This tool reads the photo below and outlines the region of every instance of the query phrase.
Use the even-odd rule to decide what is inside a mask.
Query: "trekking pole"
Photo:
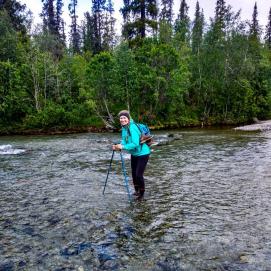
[[[104,194],[107,182],[111,168],[112,163],[115,151],[114,149],[112,152],[112,154],[109,166],[107,173],[107,175],[106,180],[104,185],[103,194]]]
[[[126,171],[124,160],[121,150],[120,152],[121,161],[122,165],[122,169],[124,177],[125,185],[127,190],[129,201],[131,201],[131,197],[129,188],[128,177]]]

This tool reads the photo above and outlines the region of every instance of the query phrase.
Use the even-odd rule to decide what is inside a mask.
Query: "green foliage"
[[[147,35],[147,33],[157,30],[157,23],[156,19],[158,14],[158,10],[157,6],[156,1],[152,0],[147,0],[143,1],[137,0],[131,1],[124,1],[124,6],[121,10],[124,19],[123,34],[124,38],[128,40],[134,40],[131,44],[136,45],[140,45],[142,41]]]
[[[102,52],[102,53],[95,55],[91,60],[88,66],[87,71],[87,84],[89,88],[93,90],[97,108],[98,111],[102,113],[106,112],[108,107],[108,103],[112,101],[113,96],[114,80],[115,77],[114,72],[114,68],[115,64],[113,58],[111,54],[107,52]]]
[[[1,36],[0,43],[0,61],[7,61],[5,60],[15,61],[16,57],[17,38],[17,34],[15,30],[13,29],[12,24],[10,18],[5,10],[3,11],[0,10],[0,38]]]
[[[86,121],[89,113],[88,109],[83,105],[70,104],[69,108],[65,108],[61,105],[50,102],[44,109],[34,114],[27,115],[23,122],[24,127],[33,129],[42,128],[44,129],[54,127],[71,127],[79,125],[88,124],[92,124],[88,122],[90,121]]]
[[[114,53],[114,57],[116,61],[115,73],[116,77],[115,91],[116,95],[116,103],[118,101],[119,111],[123,105],[126,105],[126,108],[129,110],[134,107],[135,97],[135,93],[139,87],[137,78],[138,72],[134,53],[129,47],[127,43],[123,42],[116,49]]]
[[[163,1],[164,9],[160,15],[159,32],[156,32],[157,12],[155,1],[148,1],[143,5],[137,1],[126,1],[122,11],[125,16],[125,37],[129,41],[122,41],[113,49],[113,40],[109,32],[113,29],[112,6],[109,2],[93,0],[95,11],[103,4],[103,20],[108,22],[106,26],[98,25],[94,13],[86,15],[87,23],[83,28],[83,50],[74,50],[72,55],[65,47],[59,32],[61,17],[58,18],[57,35],[39,28],[29,39],[14,26],[14,21],[7,11],[0,10],[0,129],[12,126],[35,129],[57,127],[71,127],[79,125],[93,125],[112,124],[117,112],[125,108],[129,109],[134,119],[156,125],[178,125],[183,126],[207,124],[236,123],[249,121],[256,117],[260,119],[271,117],[271,51],[267,40],[265,44],[261,42],[259,25],[257,19],[257,7],[255,6],[249,32],[245,23],[241,21],[239,11],[235,14],[230,7],[226,7],[224,0],[217,1],[216,15],[207,29],[204,24],[204,17],[197,2],[194,21],[188,17],[186,1],[182,1],[180,12],[174,28],[171,23],[171,14],[172,1]],[[62,0],[58,0],[58,15],[61,15]],[[147,16],[139,16],[139,10],[150,12]],[[193,24],[190,42],[190,20]],[[69,1],[75,5],[77,1]],[[129,39],[133,39],[133,47]]]
[[[18,32],[24,36],[26,35],[26,31],[27,31],[26,27],[29,22],[29,15],[26,10],[26,5],[21,5],[20,1],[14,0],[1,0],[0,3],[0,19],[3,15],[3,12],[8,16],[12,25],[12,29],[13,29]]]
[[[18,122],[27,114],[28,108],[27,108],[29,101],[26,91],[26,88],[24,80],[21,76],[20,69],[14,64],[8,61],[4,62],[0,62],[0,122],[5,124],[13,122],[15,123]]]

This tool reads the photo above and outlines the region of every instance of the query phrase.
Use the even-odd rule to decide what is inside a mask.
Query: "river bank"
[[[271,120],[267,120],[265,121],[258,121],[257,123],[248,125],[241,126],[234,128],[235,130],[244,131],[267,131],[271,130]]]
[[[54,135],[88,133],[88,132],[93,133],[114,132],[118,132],[119,130],[118,128],[114,129],[109,129],[104,126],[100,125],[94,126],[85,126],[63,127],[56,127],[36,129],[27,129],[19,127],[0,127],[0,136],[15,135]],[[233,128],[234,130],[245,131],[264,131],[271,130],[271,120],[267,120],[263,121],[258,121],[256,123],[235,127],[239,124],[213,124],[203,125],[203,123],[198,122],[182,124],[174,123],[174,122],[162,124],[153,125],[149,125],[150,130],[170,130],[188,128]]]
[[[80,126],[78,127],[56,127],[44,129],[14,129],[10,128],[6,129],[0,129],[0,136],[15,135],[55,135],[85,133],[90,132],[97,133],[108,132],[109,130],[104,127],[88,126]]]
[[[92,126],[85,126],[63,127],[53,127],[49,128],[31,129],[19,127],[0,127],[0,136],[17,135],[54,135],[88,133],[94,133],[115,132],[119,132],[120,127],[115,129],[109,129],[104,126],[100,125]],[[204,125],[200,122],[197,122],[181,124],[174,122],[161,124],[152,125],[148,125],[150,130],[154,131],[165,130],[172,130],[188,128],[232,128],[236,126],[232,124],[212,124]]]

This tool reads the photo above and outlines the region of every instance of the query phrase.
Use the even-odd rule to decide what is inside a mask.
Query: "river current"
[[[91,271],[104,270],[151,271],[267,271],[271,269],[271,133],[258,133],[236,132],[230,129],[220,130],[195,130],[166,131],[154,133],[157,142],[165,142],[169,133],[174,133],[178,139],[161,146],[154,146],[145,174],[146,188],[145,200],[129,202],[122,173],[119,153],[115,154],[104,196],[102,193],[112,152],[110,148],[111,142],[116,142],[119,138],[119,134],[82,134],[59,136],[13,136],[0,138],[0,270],[45,270],[60,271],[64,270]],[[129,156],[125,154],[125,164],[130,177]],[[133,191],[130,178],[130,190]]]

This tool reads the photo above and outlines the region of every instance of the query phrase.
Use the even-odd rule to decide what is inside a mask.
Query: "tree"
[[[156,18],[157,20],[158,11],[157,7],[156,0],[135,0],[131,1],[124,1],[124,6],[121,10],[124,19],[123,34],[124,38],[129,40],[136,39],[136,40],[145,38],[148,32],[153,32],[157,30],[157,23]]]
[[[25,80],[22,75],[20,70],[15,63],[11,63],[9,60],[4,62],[0,61],[0,125],[5,124],[10,127],[13,123],[17,123],[21,121],[25,116],[27,112],[29,104],[29,100],[27,96]]]
[[[248,51],[251,58],[251,59],[255,65],[255,68],[258,67],[259,62],[260,64],[261,54],[261,42],[260,44],[261,29],[258,20],[258,14],[256,1],[255,3],[252,16],[252,20],[250,24],[249,35],[248,43],[249,47],[249,51]]]
[[[7,60],[14,62],[16,61],[16,48],[18,43],[18,39],[17,34],[15,30],[12,26],[11,18],[10,18],[6,10],[1,10],[0,13],[0,37],[1,35],[0,44],[0,61],[9,61]]]
[[[66,40],[65,33],[64,24],[65,24],[63,19],[62,16],[63,10],[62,12],[63,6],[63,0],[57,0],[56,5],[56,16],[55,14],[56,22],[57,34],[60,40],[65,44],[65,38]]]
[[[226,5],[225,0],[217,0],[215,10],[215,24],[218,29],[223,32],[225,29],[225,19],[227,11],[227,9]]]
[[[87,69],[88,83],[89,88],[92,89],[95,94],[96,113],[103,121],[106,125],[110,126],[110,123],[114,122],[111,112],[112,112],[112,103],[114,102],[113,89],[115,85],[114,81],[115,75],[115,65],[114,60],[112,56],[109,52],[102,52],[94,56],[91,60]]]
[[[103,51],[108,51],[112,50],[115,44],[115,19],[113,16],[114,8],[113,10],[113,5],[111,0],[106,1],[104,0],[92,0],[92,10],[91,14],[85,12],[85,19],[83,25],[83,50],[92,52],[93,54],[97,54]]]
[[[170,44],[172,40],[172,27],[167,21],[161,20],[159,22],[159,40],[161,43]]]
[[[265,41],[269,49],[271,49],[271,7],[269,11],[268,22],[266,28],[266,30]]]
[[[65,47],[65,41],[64,22],[62,18],[61,19],[63,5],[62,0],[57,0],[56,5],[54,4],[55,0],[42,0],[43,6],[41,16],[43,19],[43,38],[47,37],[48,39],[45,46],[43,46],[44,50],[51,52],[56,59],[60,59],[63,55],[63,51]]]
[[[43,6],[41,16],[43,19],[43,23],[44,31],[48,31],[49,33],[53,35],[57,35],[57,23],[55,15],[54,0],[42,0]]]
[[[162,0],[161,6],[162,4],[162,9],[159,16],[159,38],[160,42],[165,43],[170,43],[172,38],[172,32],[173,12],[173,0]]]
[[[258,20],[258,14],[257,3],[255,2],[252,18],[252,23],[250,25],[250,38],[256,41],[258,40],[259,42],[261,31]]]
[[[184,56],[182,51],[177,51],[171,44],[159,44],[153,46],[150,52],[149,63],[154,76],[153,85],[153,95],[149,104],[150,115],[157,115],[159,119],[166,121],[173,121],[180,120],[180,116],[184,115],[184,97],[188,90],[190,74],[188,68],[188,63]]]
[[[192,32],[192,51],[194,54],[198,54],[199,52],[199,50],[202,44],[203,38],[204,19],[204,17],[203,12],[200,12],[200,8],[198,0],[196,4],[195,18],[193,23]]]
[[[260,43],[261,29],[258,20],[258,15],[257,4],[255,1],[252,17],[252,21],[250,25],[249,33],[248,46],[248,54],[249,60],[251,64],[251,69],[249,74],[252,87],[254,91],[253,96],[253,103],[255,107],[254,113],[254,117],[262,117],[261,113],[266,106],[267,92],[265,85],[263,73],[262,63],[263,57],[262,59],[261,41]]]
[[[5,10],[10,18],[13,28],[17,31],[19,31],[23,33],[25,35],[27,31],[26,26],[28,22],[28,15],[26,10],[26,6],[25,4],[23,5],[19,2],[15,0],[0,0],[0,11],[4,11]]]
[[[96,54],[102,51],[103,26],[104,13],[103,12],[105,9],[106,0],[92,0],[92,8],[93,28],[94,32],[93,41],[93,53]]]
[[[192,77],[191,84],[191,88],[189,92],[189,103],[191,107],[193,107],[197,100],[201,91],[202,86],[203,82],[203,70],[204,68],[202,64],[202,59],[204,36],[203,38],[204,19],[203,10],[201,13],[199,3],[197,0],[196,6],[195,17],[193,22],[192,33],[192,40],[191,44],[192,50],[192,54],[190,66]]]
[[[83,23],[82,32],[82,37],[83,47],[82,45],[83,52],[94,52],[94,22],[93,18],[88,11],[84,15],[85,18]]]
[[[77,19],[78,17],[76,11],[77,4],[77,0],[70,0],[70,2],[68,6],[70,14],[71,19],[71,23],[70,28],[71,28],[70,33],[70,43],[71,51],[74,53],[79,53],[80,51],[80,37],[79,28],[77,23]]]
[[[184,43],[188,43],[189,41],[189,33],[190,23],[190,19],[188,15],[188,10],[189,8],[185,0],[182,0],[180,6],[178,17],[175,22],[175,37],[178,42]]]
[[[116,49],[114,52],[114,56],[116,60],[116,75],[118,90],[117,89],[118,104],[122,107],[124,103],[129,111],[131,107],[131,109],[135,106],[136,98],[134,94],[138,90],[137,71],[137,67],[135,59],[135,55],[126,42],[122,42]]]
[[[163,21],[168,23],[168,24],[172,25],[173,19],[173,0],[162,0],[161,3],[162,8],[160,14],[160,21]]]
[[[114,8],[111,0],[108,0],[107,6],[105,8],[104,24],[104,28],[102,40],[102,46],[103,50],[107,50],[113,49],[113,47],[115,43],[115,32],[114,27],[115,29],[115,23],[116,19],[113,16]]]

